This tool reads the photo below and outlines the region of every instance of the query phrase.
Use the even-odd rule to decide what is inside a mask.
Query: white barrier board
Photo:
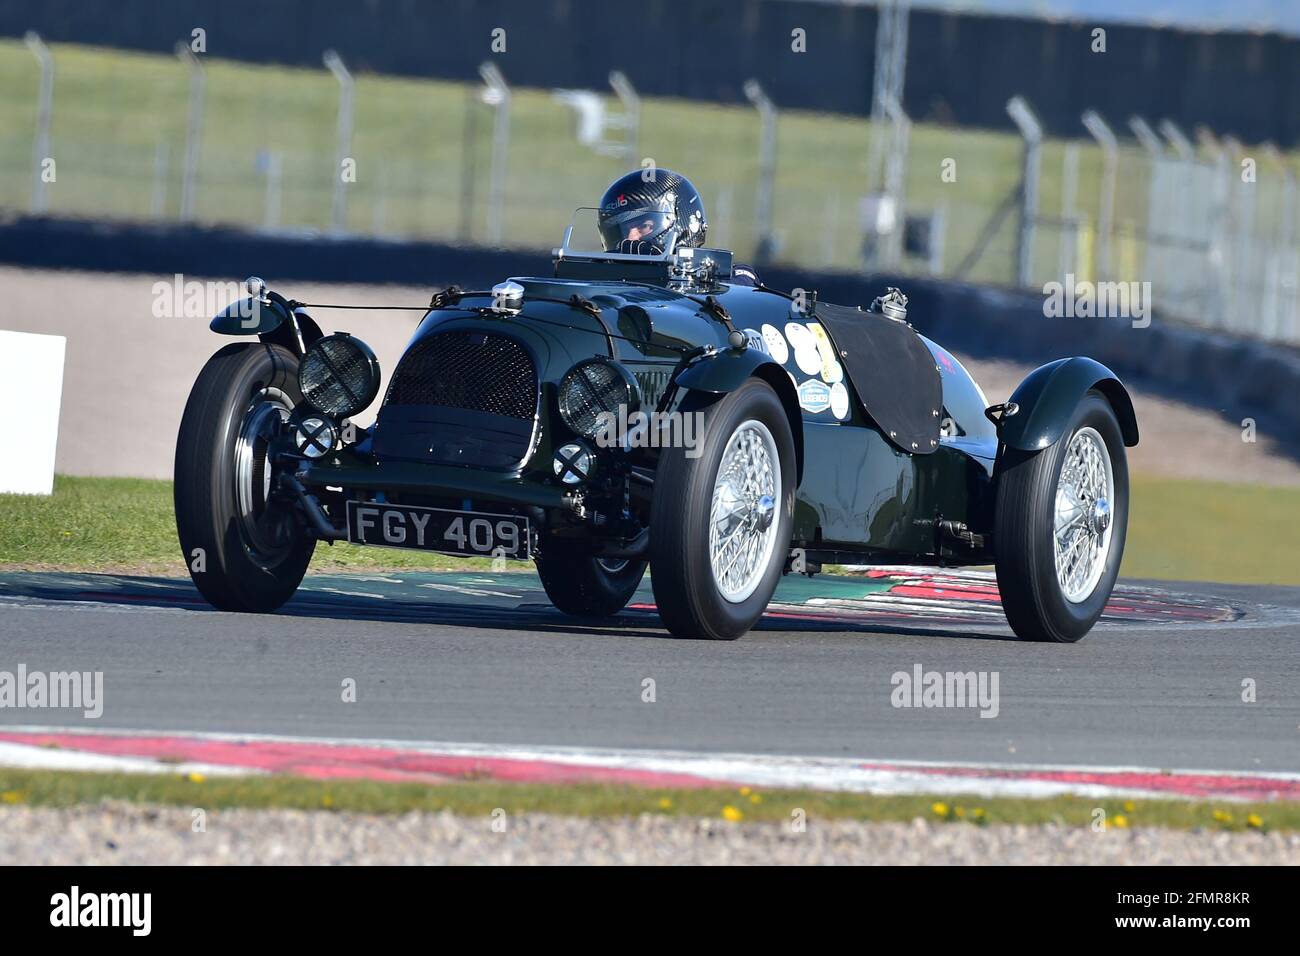
[[[22,333],[0,330],[0,493],[14,493],[47,495],[52,494],[66,342],[63,336]]]

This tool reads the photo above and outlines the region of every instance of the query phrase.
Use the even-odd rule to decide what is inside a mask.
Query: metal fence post
[[[1169,143],[1174,152],[1182,159],[1191,161],[1195,156],[1195,150],[1191,142],[1177,125],[1168,119],[1162,119],[1159,124],[1159,130]]]
[[[877,6],[877,18],[873,89],[872,119],[878,121],[885,119],[887,99],[902,104],[907,58],[909,16],[908,0],[882,0]]]
[[[1163,258],[1167,266],[1164,297],[1170,300],[1173,309],[1186,314],[1197,308],[1204,308],[1211,280],[1209,254],[1210,241],[1207,237],[1212,188],[1211,176],[1205,167],[1197,162],[1195,148],[1180,128],[1170,119],[1162,119],[1156,127],[1169,146],[1171,154],[1166,162],[1167,188],[1163,228],[1168,238]]]
[[[625,148],[624,155],[630,167],[637,165],[639,158],[639,135],[641,100],[635,89],[623,71],[612,71],[609,75],[609,82],[622,106],[622,124],[626,132]]]
[[[486,87],[482,94],[483,101],[495,109],[489,191],[488,226],[488,240],[499,245],[502,239],[505,190],[506,165],[509,141],[510,107],[510,90],[501,72],[493,62],[485,62],[480,66],[479,73]]]
[[[1103,169],[1100,190],[1097,233],[1098,259],[1098,273],[1100,278],[1109,279],[1114,273],[1111,255],[1115,193],[1118,165],[1118,142],[1112,130],[1097,112],[1089,110],[1082,114],[1081,121],[1103,152]]]
[[[181,199],[179,215],[181,221],[186,222],[193,220],[202,132],[204,119],[205,74],[200,60],[186,43],[178,42],[175,48],[176,55],[187,65],[189,74],[189,88],[186,141],[183,170]]]
[[[902,212],[890,187],[891,164],[896,162],[896,151],[907,146],[899,141],[902,131],[896,119],[900,113],[904,92],[908,46],[909,0],[882,0],[877,7],[870,136],[867,166],[868,193],[866,202],[875,213],[874,220],[864,223],[868,234],[864,237],[863,264],[867,269],[892,268],[897,260]],[[889,223],[892,214],[892,225],[888,235],[883,235],[879,227]]]
[[[1232,184],[1227,151],[1208,128],[1200,127],[1197,132],[1198,145],[1209,155],[1210,188],[1206,192],[1210,198],[1209,214],[1205,221],[1208,254],[1205,265],[1212,283],[1205,305],[1213,325],[1222,327],[1228,324],[1231,317],[1226,310],[1235,286],[1235,237],[1233,230],[1231,199]]]
[[[50,135],[54,74],[54,62],[48,47],[36,32],[28,31],[24,37],[24,42],[37,60],[41,72],[38,99],[37,120],[35,136],[33,143],[33,173],[31,199],[31,211],[38,214],[46,212],[48,205],[48,191],[44,176],[43,164],[50,156]]]
[[[772,229],[772,217],[776,159],[776,134],[777,112],[773,102],[765,93],[757,80],[751,78],[744,83],[744,93],[760,114],[761,132],[759,151],[759,178],[756,205],[756,217],[757,243],[755,253],[755,262],[760,265],[769,262],[775,251]]]
[[[1061,208],[1062,233],[1058,245],[1058,269],[1063,282],[1064,277],[1074,272],[1078,261],[1078,252],[1077,248],[1079,228],[1076,206],[1078,177],[1079,144],[1071,140],[1064,148],[1062,165]]]
[[[1143,117],[1135,115],[1129,118],[1128,124],[1135,137],[1143,148],[1151,155],[1158,156],[1163,152],[1163,147],[1158,136],[1149,124]]]
[[[884,97],[882,105],[885,117],[889,123],[890,142],[886,153],[883,177],[884,192],[889,197],[894,209],[894,228],[884,244],[884,264],[886,268],[896,268],[902,256],[904,232],[906,227],[906,178],[911,126],[910,119],[904,111],[899,100],[892,96]]]
[[[1034,244],[1037,215],[1042,126],[1024,97],[1016,95],[1007,102],[1006,109],[1010,117],[1016,124],[1024,142],[1022,161],[1020,219],[1016,253],[1016,284],[1022,288],[1031,285]]]
[[[1153,283],[1159,282],[1163,288],[1166,275],[1166,257],[1160,245],[1164,238],[1155,232],[1162,223],[1163,216],[1161,210],[1169,208],[1169,188],[1170,180],[1162,141],[1147,121],[1142,116],[1134,116],[1129,119],[1129,127],[1147,155],[1149,164],[1147,213],[1144,234],[1144,272]]]
[[[339,83],[339,96],[336,133],[336,155],[331,210],[331,227],[334,232],[343,232],[346,228],[346,184],[343,178],[343,164],[350,157],[354,122],[354,98],[355,84],[352,76],[337,53],[332,49],[324,51],[323,62]]]

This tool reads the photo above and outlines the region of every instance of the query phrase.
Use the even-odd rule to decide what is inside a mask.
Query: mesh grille
[[[453,331],[434,334],[411,348],[397,367],[385,404],[437,406],[494,414],[529,421],[535,416],[537,401],[537,379],[531,358],[521,345],[508,337],[487,333],[464,331]]]

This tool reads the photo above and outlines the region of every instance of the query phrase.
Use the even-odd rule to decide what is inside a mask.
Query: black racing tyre
[[[1125,449],[1120,428],[1110,403],[1097,391],[1089,391],[1078,405],[1069,424],[1058,441],[1043,451],[1029,453],[1006,448],[998,466],[994,539],[997,581],[1006,617],[1015,633],[1024,640],[1070,643],[1080,640],[1101,616],[1117,578],[1125,544],[1129,490]]]
[[[709,403],[689,395],[681,411],[704,416],[693,458],[683,447],[664,449],[656,472],[651,521],[651,569],[653,590],[661,619],[673,636],[733,641],[751,628],[763,613],[781,577],[789,551],[797,477],[794,441],[785,409],[770,384],[753,377],[735,391]]]
[[[635,592],[645,572],[645,560],[602,559],[594,557],[580,543],[552,537],[544,541],[536,557],[536,567],[546,593],[556,608],[567,614],[578,616],[608,616],[616,614],[624,608]]]
[[[316,544],[306,533],[291,504],[277,495],[266,458],[266,440],[301,400],[297,382],[298,357],[278,345],[243,342],[222,348],[204,365],[192,390],[179,428],[174,474],[174,502],[179,540],[186,565],[198,590],[213,606],[221,610],[259,612],[274,611],[290,598],[303,578]]]

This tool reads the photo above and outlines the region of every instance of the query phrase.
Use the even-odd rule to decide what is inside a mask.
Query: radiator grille
[[[385,404],[435,406],[500,415],[530,422],[536,413],[537,397],[537,377],[531,358],[519,343],[507,336],[469,331],[451,331],[432,335],[411,348],[396,369]]]
[[[454,330],[432,334],[411,347],[398,364],[378,418],[373,450],[381,458],[494,469],[515,469],[525,460],[531,447],[538,402],[538,377],[532,358],[520,343],[506,335],[468,330]]]

